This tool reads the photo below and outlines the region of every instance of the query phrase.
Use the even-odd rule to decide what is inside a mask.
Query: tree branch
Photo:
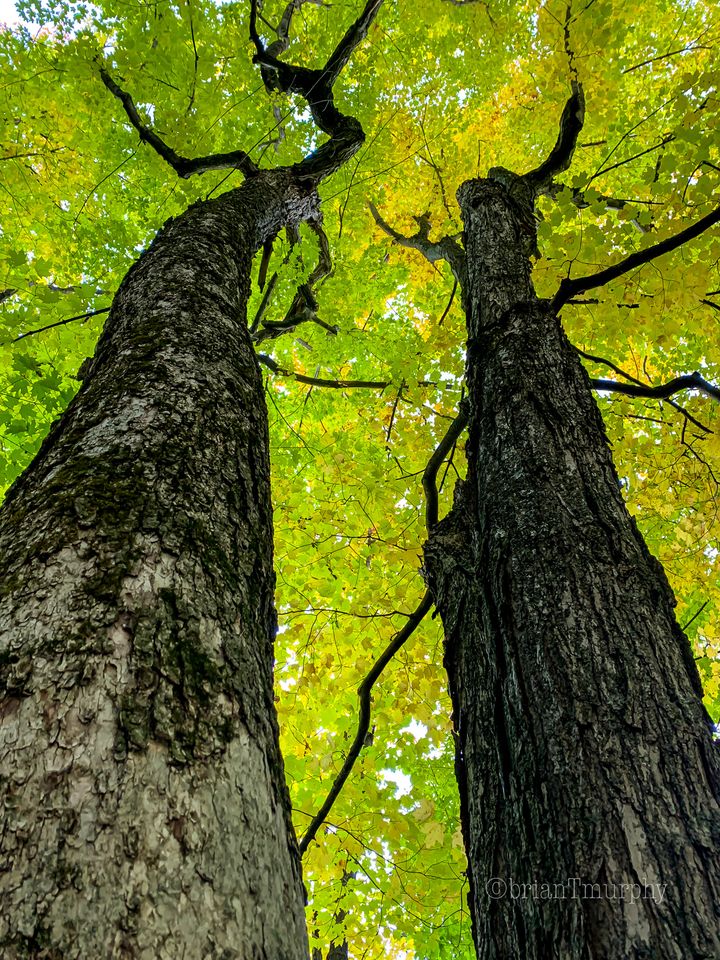
[[[297,176],[318,182],[331,174],[355,154],[366,137],[358,120],[340,112],[334,102],[333,85],[359,43],[364,39],[384,0],[368,0],[361,14],[348,29],[322,69],[312,69],[282,61],[265,47],[257,28],[257,0],[251,0],[250,23],[250,37],[256,49],[254,61],[260,65],[263,79],[268,89],[300,94],[306,101],[317,127],[331,138],[292,168]],[[281,47],[287,49],[287,36]]]
[[[67,318],[44,326],[40,328],[29,330],[6,342],[2,345],[18,342],[30,336],[38,334],[57,327],[62,326],[80,320],[86,320],[110,311],[110,307],[108,306]]]
[[[625,165],[647,154],[662,148],[675,140],[675,135],[665,135],[661,141],[656,144],[611,165],[598,170],[587,180],[586,187],[594,180],[613,170]],[[610,155],[614,152],[613,150]]]
[[[629,382],[620,382],[608,379],[590,379],[591,386],[595,390],[614,392],[626,395],[655,399],[666,399],[678,392],[685,389],[696,389],[715,400],[720,402],[720,389],[704,379],[698,371],[691,374],[676,377],[666,383],[655,386]]]
[[[396,633],[383,652],[378,658],[358,688],[359,706],[358,726],[353,742],[324,802],[311,821],[299,844],[300,855],[303,855],[323,824],[349,776],[365,742],[370,727],[371,707],[371,690],[384,669],[414,632],[431,608],[433,602],[429,589],[424,595],[417,608],[409,617],[404,627]]]
[[[268,304],[278,280],[278,275],[275,271],[270,280],[265,288],[263,296],[252,323],[250,327],[250,333],[255,334],[258,329],[266,311]]]
[[[308,376],[284,368],[272,357],[263,353],[256,353],[259,362],[275,374],[292,378],[298,382],[312,386],[323,387],[335,389],[344,389],[361,388],[382,390],[391,385],[392,381],[379,381],[345,380],[341,379],[331,380]]]
[[[68,148],[64,147],[60,147],[56,148],[48,148],[43,151],[36,151],[21,153],[11,154],[0,156],[0,161],[38,157],[44,157],[50,154],[63,151]]]
[[[287,51],[290,44],[290,30],[293,16],[306,2],[312,2],[321,5],[330,6],[330,4],[323,4],[321,0],[289,0],[282,15],[277,27],[273,27],[265,17],[251,7],[250,35],[258,53],[262,52],[269,57],[278,58]],[[276,38],[266,49],[257,31],[257,18],[261,19],[276,34]],[[265,67],[261,65],[261,73],[266,84],[272,86],[273,81],[271,75],[265,73]]]
[[[566,278],[562,280],[558,291],[552,301],[552,306],[555,311],[560,310],[567,301],[577,295],[591,289],[605,285],[632,270],[648,263],[660,256],[674,250],[698,236],[715,224],[720,222],[720,206],[713,211],[680,232],[645,249],[634,253],[618,263],[587,277],[573,278]]]
[[[457,278],[454,278],[454,281],[449,300],[438,322],[438,326],[442,326],[451,309],[455,296],[458,287],[458,283]]]
[[[383,0],[368,0],[363,11],[357,19],[348,29],[342,39],[328,59],[323,72],[331,86],[333,85],[344,68],[358,45],[366,38],[368,31],[378,12]]]
[[[617,375],[630,382],[637,384],[641,386],[646,386],[643,382],[624,371],[611,361],[604,358],[587,353],[576,347],[578,354],[589,361],[606,366],[613,370]]]
[[[698,50],[707,50],[713,47],[698,43],[702,37],[707,34],[707,29],[695,40],[684,47],[675,49],[663,54],[646,59],[627,68],[622,71],[623,74],[627,74],[650,64],[668,59],[675,56]]]
[[[140,140],[153,148],[159,156],[173,168],[179,177],[186,179],[195,174],[200,174],[214,170],[231,168],[240,170],[246,178],[258,174],[258,168],[247,153],[241,150],[191,159],[182,156],[166,144],[161,137],[142,121],[131,95],[122,89],[110,76],[102,65],[99,74],[105,86],[122,104],[129,121],[139,134]]]
[[[373,686],[387,665],[412,634],[434,604],[431,593],[427,590],[415,611],[409,617],[404,627],[397,632],[366,676],[358,689],[358,696],[360,701],[357,732],[342,766],[332,785],[324,802],[318,812],[313,818],[299,845],[301,856],[305,852],[326,818],[349,776],[365,742],[370,727],[371,709],[371,693]],[[461,403],[461,409],[431,457],[424,471],[422,481],[426,499],[426,519],[428,534],[437,522],[438,509],[437,474],[444,460],[468,423],[469,415],[467,407]]]
[[[582,86],[576,79],[571,80],[572,93],[566,103],[561,116],[558,136],[555,144],[546,160],[536,168],[523,175],[523,179],[530,183],[537,195],[552,182],[553,178],[569,168],[576,145],[579,134],[583,127],[585,112],[585,100]]]
[[[580,188],[569,188],[571,192],[571,202],[580,210],[586,209],[594,202],[603,204],[607,210],[619,210],[629,205],[657,206],[661,205],[659,201],[651,201],[639,199],[616,198],[600,194],[591,200],[586,199],[585,191]],[[558,181],[552,180],[541,192],[555,201],[559,192],[566,188],[565,184]],[[650,232],[650,228],[639,223],[637,219],[629,221],[642,233]]]
[[[279,321],[268,321],[262,319],[267,303],[264,297],[259,312],[263,328],[258,330],[254,323],[252,331],[254,343],[260,343],[267,339],[272,339],[294,330],[301,323],[311,321],[323,327],[330,333],[338,334],[338,327],[329,325],[317,316],[318,305],[314,292],[315,285],[332,273],[332,263],[328,238],[319,220],[308,221],[308,226],[317,235],[319,252],[317,264],[305,283],[300,285],[283,320]]]
[[[614,371],[617,375],[630,382],[638,385],[644,389],[647,385],[645,383],[628,373],[606,358],[589,354],[576,347],[577,352],[584,358],[592,362],[607,366]],[[693,416],[683,407],[675,401],[670,399],[666,399],[667,403],[684,417],[686,421],[690,422],[695,426],[706,434],[713,433],[712,430]]]
[[[571,81],[572,93],[565,105],[561,116],[557,140],[546,160],[536,168],[521,175],[498,165],[488,170],[487,177],[501,184],[523,220],[526,228],[526,246],[528,255],[541,256],[537,247],[537,217],[535,207],[538,196],[544,193],[552,195],[553,179],[556,175],[568,169],[584,122],[585,103],[582,85],[574,77]],[[573,72],[572,51],[567,47],[570,66]],[[566,32],[566,47],[568,41]]]
[[[431,264],[443,259],[449,263],[454,277],[462,289],[465,275],[465,254],[461,245],[450,237],[445,237],[437,242],[429,241],[429,221],[426,215],[416,219],[419,225],[418,233],[410,237],[405,236],[392,228],[382,217],[372,201],[368,201],[368,206],[376,224],[399,245],[420,251]]]
[[[423,473],[422,482],[426,503],[426,526],[429,535],[438,522],[439,516],[439,497],[436,482],[437,475],[441,465],[446,458],[468,424],[469,414],[467,406],[461,403],[460,411],[449,427],[445,435],[432,455]]]

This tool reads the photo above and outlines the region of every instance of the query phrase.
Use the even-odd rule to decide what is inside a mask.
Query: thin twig
[[[348,389],[361,388],[382,390],[391,385],[392,381],[372,381],[335,379],[335,380],[312,377],[281,367],[273,357],[263,353],[256,353],[259,362],[277,375],[294,379],[298,382],[312,386],[323,387],[334,389]]]
[[[693,616],[681,626],[681,630],[685,631],[700,615],[704,609],[708,606],[710,600],[706,600],[699,608]]]
[[[188,105],[186,109],[186,114],[190,113],[194,103],[196,92],[197,78],[199,59],[195,36],[191,4],[188,0],[188,9],[190,29],[191,39],[194,55],[194,67],[192,87]]]
[[[703,44],[699,44],[700,36],[697,40],[693,41],[687,46],[673,50],[661,55],[654,56],[623,70],[622,73],[627,74],[648,65],[668,59],[672,57],[697,50],[706,50],[712,48]]]
[[[452,306],[457,289],[458,286],[458,282],[457,278],[454,278],[454,282],[448,303],[443,313],[438,322],[438,326],[442,326]]]
[[[406,385],[404,378],[401,383],[393,403],[390,419],[386,434],[386,444],[389,444],[397,410],[398,404],[401,398]]]
[[[52,323],[39,328],[27,331],[8,341],[5,341],[4,345],[17,342],[26,338],[69,323],[80,320],[86,320],[98,315],[109,312],[110,306],[87,312]]]

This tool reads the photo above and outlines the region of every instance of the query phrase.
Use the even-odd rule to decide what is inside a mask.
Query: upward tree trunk
[[[294,184],[288,171],[261,174],[236,191],[195,207],[168,224],[122,282],[89,373],[77,397],[7,498],[0,517],[0,718],[3,824],[0,840],[0,951],[2,957],[93,958],[305,960],[308,955],[300,871],[279,749],[271,679],[275,625],[267,426],[261,379],[244,318],[252,255],[269,235],[310,215],[318,198]]]
[[[689,644],[673,616],[674,598],[660,566],[649,553],[623,502],[602,424],[584,372],[549,305],[535,297],[530,278],[531,229],[501,184],[473,180],[460,189],[467,257],[468,380],[471,409],[467,482],[458,489],[452,514],[436,528],[427,549],[426,566],[445,628],[447,665],[457,733],[457,760],[470,879],[470,902],[478,957],[496,960],[682,960],[720,957],[720,776],[716,750]]]

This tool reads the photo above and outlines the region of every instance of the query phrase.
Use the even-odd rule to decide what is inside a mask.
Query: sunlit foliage
[[[586,88],[587,120],[564,188],[543,201],[535,279],[539,294],[551,296],[566,275],[585,274],[666,237],[719,204],[720,181],[718,20],[711,6],[679,0],[560,2],[389,0],[336,87],[338,105],[361,120],[368,138],[356,158],[320,188],[335,272],[317,288],[320,319],[261,346],[284,370],[319,378],[387,381],[385,389],[325,389],[267,371],[267,402],[272,433],[279,616],[276,677],[286,769],[299,835],[323,800],[355,732],[358,683],[422,595],[421,549],[425,534],[421,473],[461,401],[465,318],[447,264],[429,265],[417,252],[396,246],[372,221],[368,200],[403,234],[418,229],[413,217],[429,214],[433,238],[462,231],[454,195],[459,184],[497,164],[522,172],[536,165],[552,146],[573,70]],[[262,167],[295,162],[319,139],[302,101],[267,95],[252,57],[246,3],[199,0],[78,3],[21,2],[22,21],[0,31],[0,192],[0,487],[5,488],[25,467],[78,386],[75,373],[93,349],[104,314],[50,326],[106,307],[127,269],[164,221],[196,201],[240,185],[239,171],[183,181],[143,143],[98,76],[101,62],[122,82],[154,129],[185,156],[245,148]],[[371,735],[345,788],[304,861],[311,943],[325,954],[330,944],[348,941],[351,957],[464,958],[471,954],[440,624],[428,618],[383,674],[374,691]],[[684,393],[672,403],[612,396],[599,399],[627,501],[679,596],[679,614],[695,645],[710,711],[720,719],[720,606],[718,599],[720,416],[711,399]],[[564,308],[563,319],[573,344],[650,384],[695,370],[720,383],[720,238],[716,228],[679,250]],[[292,18],[292,61],[320,64],[358,10],[355,0],[304,3]],[[304,229],[298,247],[277,239],[269,269],[279,274],[266,316],[281,320],[296,288],[316,264],[316,236]],[[442,509],[446,510],[463,463],[461,444],[440,473]],[[266,0],[261,13],[276,24],[284,5]],[[603,364],[588,362],[594,376],[619,376]],[[251,320],[263,294],[255,289],[249,311]]]

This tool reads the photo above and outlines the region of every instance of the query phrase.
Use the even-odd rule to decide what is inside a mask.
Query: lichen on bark
[[[47,438],[32,465],[9,492],[0,515],[0,793],[3,805],[0,949],[4,958],[254,958],[307,960],[304,896],[279,747],[272,684],[273,642],[276,630],[267,426],[262,384],[245,319],[252,256],[268,236],[317,212],[317,195],[285,169],[261,174],[216,200],[197,205],[167,225],[129,273],[118,291],[92,363],[75,400]]]

